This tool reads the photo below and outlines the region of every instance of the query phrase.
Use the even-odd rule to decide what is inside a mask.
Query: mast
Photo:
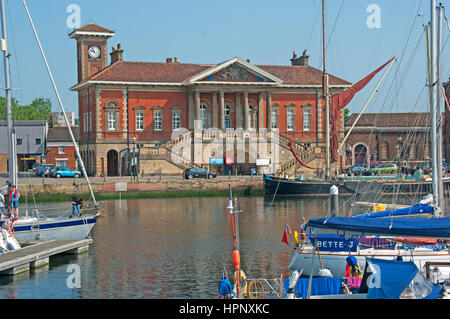
[[[442,87],[442,65],[443,33],[443,7],[441,3],[436,9],[438,16],[437,43],[437,53],[436,60],[437,66],[436,70],[437,76],[437,82],[435,86],[437,109],[436,107],[437,121],[437,161],[438,193],[439,201],[441,212],[445,212],[445,204],[444,191],[442,171],[443,171],[443,141],[442,137],[443,131],[442,127],[443,123],[442,118],[442,110],[444,106],[443,101],[443,97],[440,93],[440,87]]]
[[[9,58],[10,56],[8,48],[8,43],[7,28],[6,15],[5,4],[4,0],[1,0],[1,9],[2,29],[1,50],[3,51],[4,57],[5,83],[5,91],[7,118],[8,140],[8,163],[9,181],[11,185],[17,185],[17,166],[15,146],[16,142],[12,116],[12,107],[10,67]]]
[[[441,207],[438,184],[438,175],[442,174],[442,171],[438,171],[437,132],[437,85],[437,45],[436,22],[436,0],[430,0],[430,26],[431,30],[430,35],[430,59],[429,64],[430,68],[429,73],[430,77],[429,81],[430,91],[430,106],[431,128],[431,138],[432,160],[432,186],[434,202],[434,206],[436,207],[436,216],[440,216],[440,207]]]
[[[95,207],[98,207],[98,205],[94,195],[93,190],[91,185],[82,159],[79,150],[78,145],[74,137],[61,99],[57,88],[51,71],[41,44],[36,30],[27,6],[25,0],[22,0],[24,6],[29,20],[39,47],[42,56],[54,90],[59,104],[63,114],[72,141],[76,152],[76,154],[80,164],[82,172],[87,182],[90,192],[92,198],[94,202]]]
[[[329,78],[326,69],[326,56],[325,33],[325,0],[322,0],[322,29],[323,33],[322,35],[323,57],[323,94],[325,98],[325,128],[326,150],[326,161],[325,178],[328,179],[330,178],[330,104],[330,99],[328,86],[329,82]]]

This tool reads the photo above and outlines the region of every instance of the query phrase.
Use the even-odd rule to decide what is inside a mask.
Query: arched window
[[[249,128],[255,128],[254,111],[253,105],[250,105],[248,106],[249,110]]]
[[[207,107],[205,104],[201,104],[200,107],[200,118],[202,125],[201,129],[207,129],[208,127],[209,118],[208,114]]]
[[[231,106],[227,104],[224,107],[225,125],[225,129],[230,128],[231,128]]]

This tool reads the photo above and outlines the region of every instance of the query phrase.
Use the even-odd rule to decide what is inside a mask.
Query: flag
[[[337,161],[338,139],[337,123],[340,116],[340,112],[345,106],[349,104],[357,92],[364,88],[372,79],[375,75],[391,62],[395,58],[393,58],[387,62],[370,74],[349,88],[342,92],[337,94],[332,95],[330,101],[330,138],[331,162],[333,163]]]
[[[283,236],[281,241],[287,244],[288,246],[289,244],[289,239],[288,237],[290,233],[290,229],[288,224],[286,224],[284,231]]]

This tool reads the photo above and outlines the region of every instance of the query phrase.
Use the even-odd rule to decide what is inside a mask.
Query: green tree
[[[349,120],[350,114],[350,110],[348,108],[344,108],[344,122],[347,122],[348,118]]]
[[[52,107],[51,104],[50,99],[46,98],[37,98],[32,101],[29,105],[20,105],[18,99],[12,98],[12,112],[13,120],[49,120]],[[6,101],[5,97],[0,97],[0,120],[6,120]]]

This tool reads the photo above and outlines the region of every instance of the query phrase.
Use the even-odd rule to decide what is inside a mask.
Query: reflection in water
[[[224,266],[229,274],[233,271],[232,256],[233,246],[231,216],[224,211],[228,201],[226,197],[214,198],[143,199],[122,201],[108,201],[91,235],[94,241],[89,253],[74,257],[58,256],[51,259],[49,271],[31,273],[23,278],[0,278],[0,298],[216,298],[218,285]],[[249,277],[279,278],[281,273],[286,278],[289,274],[287,269],[293,250],[281,242],[285,224],[289,224],[293,230],[298,230],[303,216],[307,219],[326,216],[329,209],[329,201],[325,199],[287,197],[274,200],[262,197],[245,197],[238,200],[238,208],[244,212],[239,215],[241,260],[243,269]],[[81,289],[68,288],[66,282],[71,273],[66,272],[69,264],[79,264],[81,272]],[[342,201],[341,215],[347,202]]]

